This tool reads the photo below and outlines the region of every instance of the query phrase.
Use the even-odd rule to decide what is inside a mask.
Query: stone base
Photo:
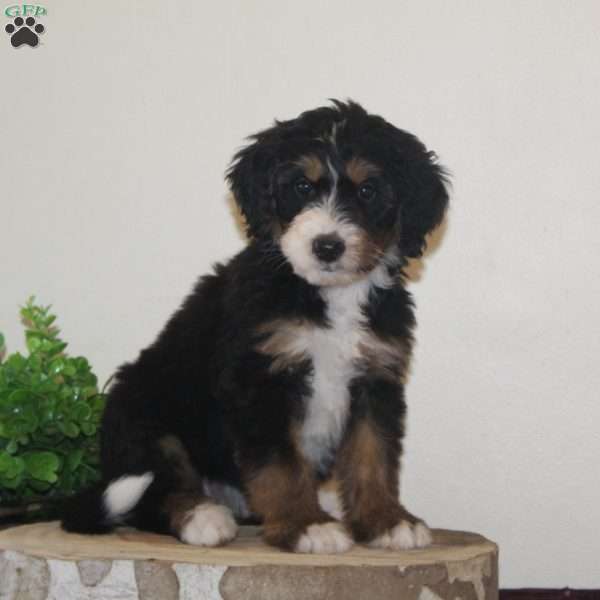
[[[349,553],[338,555],[302,555],[282,552],[264,545],[258,537],[256,528],[243,528],[237,540],[224,547],[208,549],[185,545],[170,537],[123,529],[111,535],[91,536],[67,534],[54,522],[22,526],[0,531],[0,600],[239,600],[392,600],[498,600],[497,546],[477,534],[434,529],[434,545],[426,549],[400,552],[392,552],[356,546]]]

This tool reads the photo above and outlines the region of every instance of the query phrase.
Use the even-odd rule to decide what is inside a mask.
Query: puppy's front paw
[[[330,554],[346,552],[354,545],[352,540],[341,523],[335,522],[327,522],[309,525],[301,535],[294,549],[298,553],[309,553]]]
[[[423,522],[419,521],[413,524],[412,523],[402,520],[398,524],[370,542],[370,547],[397,550],[407,550],[417,548],[422,548],[432,543],[432,535],[430,530]]]

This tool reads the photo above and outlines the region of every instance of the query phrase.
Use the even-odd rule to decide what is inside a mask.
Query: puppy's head
[[[363,277],[385,259],[419,257],[425,248],[425,235],[442,221],[448,199],[443,169],[435,162],[435,156],[414,136],[393,126],[380,117],[368,114],[359,104],[334,101],[333,106],[307,111],[291,121],[277,122],[274,126],[251,137],[252,143],[237,153],[227,174],[231,188],[245,218],[252,237],[277,244],[297,275],[318,286],[345,285]]]

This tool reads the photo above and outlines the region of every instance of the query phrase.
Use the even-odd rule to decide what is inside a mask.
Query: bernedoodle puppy
[[[71,500],[64,514],[62,527],[71,532],[104,533],[121,524],[174,535],[184,542],[206,546],[220,545],[236,537],[236,517],[260,519],[265,541],[288,551],[326,553],[347,551],[355,541],[393,550],[427,546],[432,538],[427,526],[403,507],[398,500],[398,478],[405,409],[404,384],[415,322],[411,297],[405,287],[403,270],[408,258],[422,255],[426,235],[441,222],[448,202],[445,173],[419,139],[353,103],[334,101],[332,105],[311,110],[256,134],[236,155],[226,177],[247,224],[250,242],[236,257],[201,279],[155,341],[135,361],[120,367],[110,391],[102,428],[102,482]],[[335,481],[340,508],[327,510],[318,488],[326,481]]]

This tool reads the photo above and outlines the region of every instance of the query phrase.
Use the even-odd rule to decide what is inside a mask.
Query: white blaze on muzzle
[[[360,268],[366,240],[366,234],[361,228],[347,220],[336,208],[335,201],[332,194],[321,204],[313,204],[298,214],[292,221],[280,240],[281,248],[296,274],[314,285],[344,285],[356,280],[364,274]],[[336,234],[345,246],[344,252],[334,262],[322,262],[313,252],[313,243],[319,236]]]

